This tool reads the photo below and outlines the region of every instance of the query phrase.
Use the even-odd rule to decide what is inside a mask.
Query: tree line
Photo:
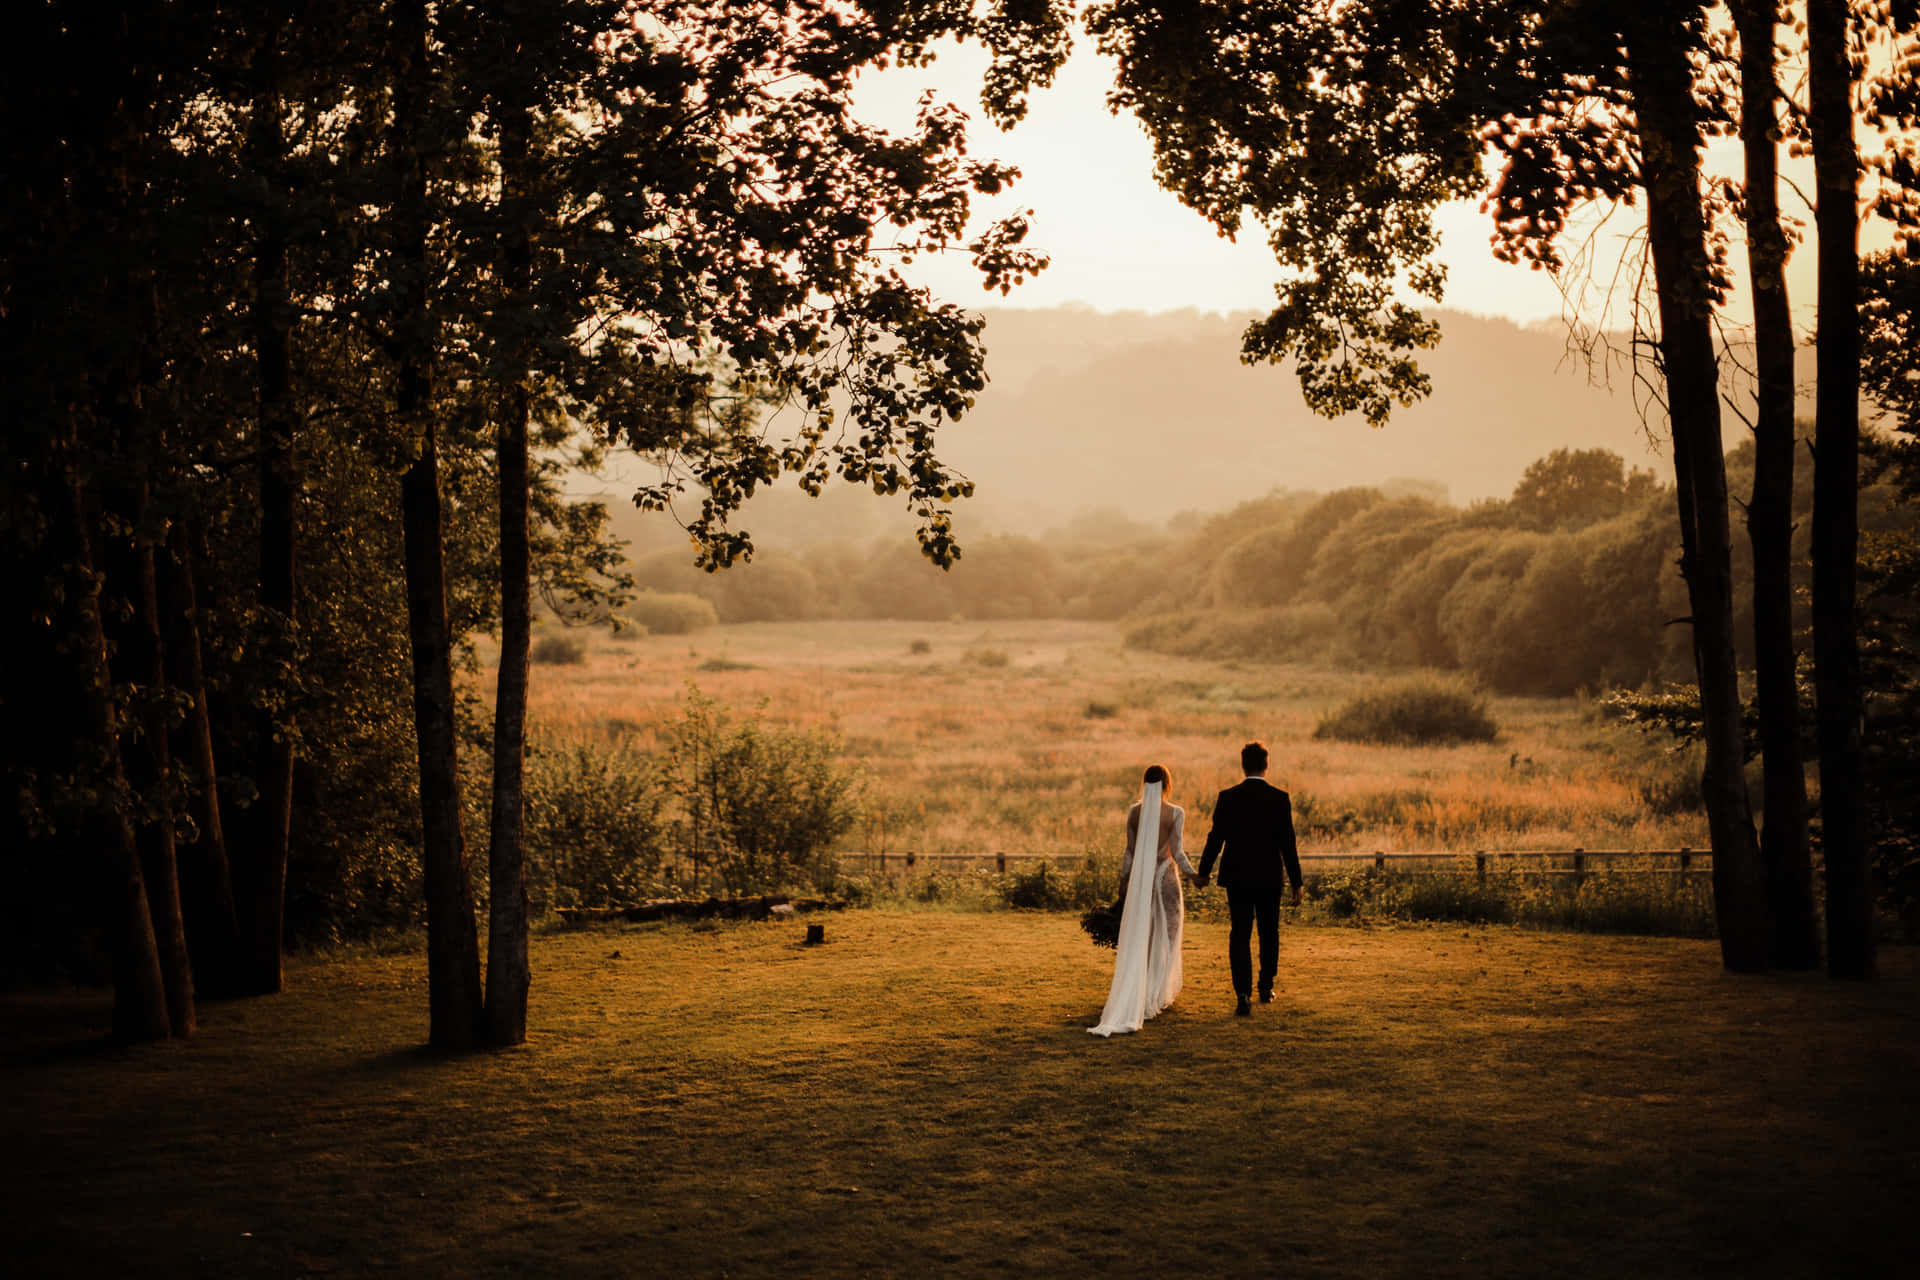
[[[1120,69],[1113,103],[1135,112],[1152,136],[1160,181],[1230,235],[1257,223],[1284,271],[1275,311],[1246,331],[1244,357],[1295,362],[1307,400],[1326,413],[1362,412],[1376,424],[1429,389],[1416,355],[1438,339],[1437,327],[1404,299],[1443,297],[1434,210],[1452,198],[1481,196],[1496,257],[1560,274],[1583,252],[1571,227],[1577,211],[1631,204],[1645,208],[1644,253],[1628,299],[1635,321],[1632,373],[1669,429],[1701,732],[1722,961],[1736,972],[1818,965],[1789,570],[1796,345],[1783,270],[1799,228],[1781,209],[1780,147],[1812,158],[1820,325],[1815,344],[1811,613],[1825,875],[1827,968],[1834,977],[1870,977],[1875,966],[1864,803],[1857,493],[1861,375],[1859,213],[1864,206],[1895,224],[1904,250],[1920,237],[1920,182],[1909,142],[1920,108],[1914,45],[1920,4],[1807,0],[1803,18],[1769,0],[1643,5],[1618,0],[1372,3],[1333,6],[1285,0],[1222,8],[1199,0],[1112,0],[1091,9],[1087,25]],[[1766,776],[1758,831],[1745,783],[1732,573],[1733,535],[1714,331],[1740,278],[1730,248],[1735,227],[1747,240],[1745,284],[1753,302],[1756,474],[1744,511],[1756,562],[1756,680]],[[1704,147],[1713,138],[1737,140],[1745,167],[1738,179],[1708,175]]]
[[[906,283],[893,261],[958,248],[1003,292],[1043,266],[1018,215],[974,229],[970,203],[1016,175],[966,153],[964,114],[932,100],[899,135],[858,122],[848,96],[861,68],[922,61],[948,35],[988,44],[987,113],[1012,122],[1066,56],[1066,5],[564,0],[429,4],[422,0],[154,0],[103,7],[44,0],[19,14],[0,59],[0,138],[11,186],[0,216],[0,374],[8,396],[0,564],[12,603],[2,696],[11,721],[9,855],[112,941],[117,1036],[190,1034],[196,994],[276,990],[295,843],[331,823],[418,853],[428,921],[430,1039],[436,1044],[513,1043],[524,1034],[527,982],[522,753],[532,597],[592,605],[624,585],[595,508],[566,502],[552,482],[551,451],[616,441],[664,464],[642,505],[698,495],[689,525],[702,565],[726,566],[752,550],[729,516],[782,474],[816,494],[835,477],[903,498],[935,563],[955,560],[950,504],[971,488],[937,458],[935,438],[983,385],[979,319]],[[1485,188],[1498,255],[1562,271],[1570,211],[1589,202],[1645,204],[1649,277],[1632,364],[1669,426],[1723,958],[1736,971],[1818,963],[1792,612],[1793,340],[1781,266],[1794,238],[1776,195],[1782,141],[1814,159],[1819,263],[1810,599],[1829,972],[1864,977],[1874,969],[1865,808],[1865,665],[1880,658],[1859,632],[1861,322],[1858,206],[1916,230],[1914,1],[1812,0],[1787,36],[1772,4],[1497,3],[1115,0],[1089,8],[1085,26],[1120,69],[1112,100],[1148,128],[1161,181],[1229,234],[1257,222],[1284,272],[1277,309],[1246,332],[1246,357],[1292,362],[1312,405],[1378,422],[1427,388],[1414,356],[1438,334],[1403,296],[1441,297],[1432,209]],[[1766,782],[1758,832],[1744,782],[1732,519],[1713,328],[1736,281],[1727,229],[1744,230],[1756,324],[1755,476],[1744,506],[1753,551],[1756,679]],[[463,745],[491,759],[485,985],[459,784]],[[464,638],[497,617],[503,645],[493,719],[475,742],[453,678]],[[408,779],[414,812],[360,811],[345,748]],[[1702,148],[1721,135],[1741,142],[1744,179],[1707,181]],[[1889,142],[1863,154],[1856,120],[1882,121]]]
[[[653,552],[629,564],[649,618],[670,599],[705,601],[712,621],[732,623],[840,618],[926,621],[1072,618],[1125,621],[1130,645],[1153,651],[1228,659],[1331,662],[1362,667],[1422,666],[1465,671],[1501,693],[1560,696],[1692,681],[1684,585],[1675,569],[1682,549],[1672,488],[1608,450],[1561,450],[1530,463],[1510,497],[1458,507],[1433,490],[1405,481],[1324,493],[1282,490],[1209,517],[1189,512],[1162,528],[1128,524],[1118,513],[1095,514],[1040,537],[1000,535],[969,538],[966,556],[949,571],[934,570],[889,542],[825,544],[789,553],[763,552],[752,565],[720,575],[702,573],[677,552]],[[1862,468],[1862,524],[1892,546],[1913,538],[1915,510],[1905,504],[1890,459],[1878,455]],[[1802,650],[1809,635],[1811,478],[1801,469],[1792,500],[1791,580],[1799,598],[1792,624]],[[1737,652],[1744,671],[1755,665],[1753,557],[1742,547],[1733,558]],[[1743,487],[1755,472],[1755,446],[1746,442],[1726,455],[1731,483]]]
[[[101,7],[46,0],[17,13],[0,65],[0,139],[10,191],[0,211],[0,384],[6,391],[0,566],[7,590],[6,742],[9,912],[53,912],[102,937],[111,956],[114,1035],[137,1041],[192,1034],[198,999],[277,991],[291,898],[348,861],[372,913],[425,897],[430,1042],[450,1048],[524,1038],[528,987],[524,750],[532,601],[596,608],[624,590],[601,508],[564,499],[559,466],[615,441],[663,464],[637,500],[656,506],[693,487],[702,561],[724,566],[751,545],[727,520],[743,499],[784,473],[813,493],[837,477],[905,500],[929,558],[953,558],[949,505],[969,488],[934,453],[935,429],[963,413],[983,381],[978,319],[904,281],[894,258],[959,249],[1002,291],[1043,266],[1018,217],[974,227],[970,202],[1016,175],[967,153],[963,113],[930,100],[910,128],[890,134],[859,122],[848,97],[860,68],[923,60],[938,38],[978,38],[994,50],[993,111],[1017,119],[1023,86],[1065,56],[1059,15],[1025,7],[559,0],[427,4],[424,0],[154,0]],[[484,985],[461,758],[489,760]],[[455,682],[463,650],[479,628],[499,629],[502,660],[490,719]]]

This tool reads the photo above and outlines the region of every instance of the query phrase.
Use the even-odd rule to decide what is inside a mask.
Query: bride
[[[1121,875],[1125,895],[1111,987],[1100,1021],[1089,1032],[1101,1036],[1135,1031],[1174,1000],[1183,983],[1181,951],[1184,921],[1184,899],[1180,877],[1196,874],[1183,849],[1184,809],[1166,801],[1171,776],[1157,763],[1145,769],[1143,798],[1130,809]]]

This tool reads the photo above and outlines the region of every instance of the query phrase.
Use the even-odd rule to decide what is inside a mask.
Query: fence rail
[[[1300,853],[1303,874],[1310,874],[1316,869],[1344,869],[1369,866],[1377,870],[1471,870],[1482,883],[1492,870],[1534,875],[1564,875],[1579,879],[1598,866],[1618,860],[1636,860],[1651,864],[1634,870],[1643,874],[1687,875],[1712,869],[1712,853],[1684,847],[1676,849],[1646,850],[1559,849],[1531,850],[1416,851],[1349,851]],[[991,866],[1004,875],[1010,864],[1049,861],[1071,863],[1085,856],[1011,852],[969,853],[898,851],[877,852],[854,851],[837,854],[842,867],[859,867],[884,874],[902,871],[910,874],[924,866]]]

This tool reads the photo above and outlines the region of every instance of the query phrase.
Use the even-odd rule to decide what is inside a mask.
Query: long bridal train
[[[1130,816],[1130,835],[1122,877],[1126,888],[1112,981],[1101,1019],[1089,1032],[1102,1037],[1136,1031],[1173,1001],[1183,987],[1182,946],[1185,910],[1181,874],[1194,874],[1183,848],[1184,809],[1163,802],[1164,780],[1148,781],[1142,798]],[[1157,766],[1148,772],[1165,776]]]

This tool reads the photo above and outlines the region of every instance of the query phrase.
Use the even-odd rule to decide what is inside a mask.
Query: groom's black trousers
[[[1272,989],[1277,970],[1278,956],[1279,891],[1236,890],[1230,887],[1227,892],[1230,922],[1229,955],[1232,979],[1237,995],[1248,999],[1253,992],[1250,937],[1257,919],[1259,931],[1260,966],[1260,990]]]

